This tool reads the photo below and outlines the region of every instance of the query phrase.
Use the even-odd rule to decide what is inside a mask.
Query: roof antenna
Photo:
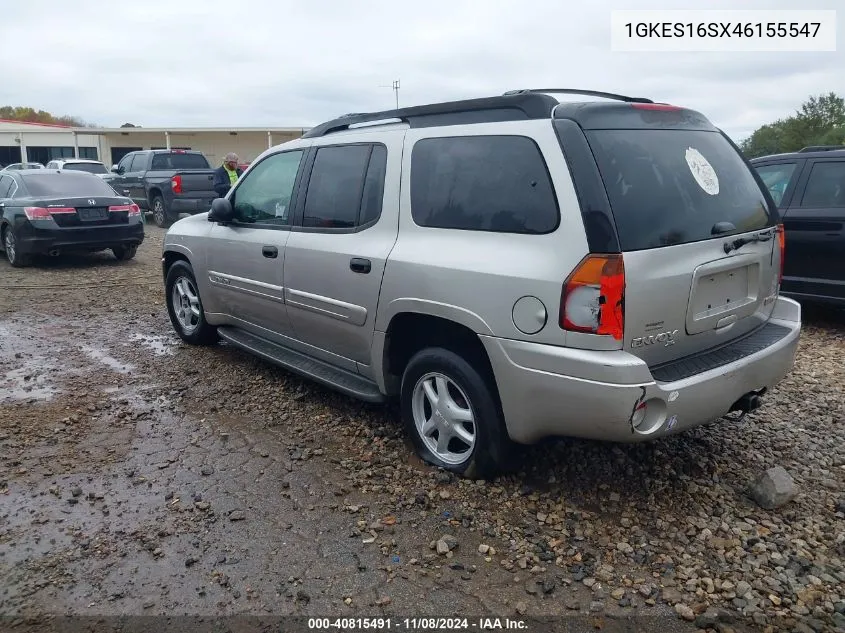
[[[397,79],[393,81],[391,86],[382,85],[378,87],[389,87],[394,91],[395,95],[395,107],[398,111],[399,107],[399,98],[400,80]]]

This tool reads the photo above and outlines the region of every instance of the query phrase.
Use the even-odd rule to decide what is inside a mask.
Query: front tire
[[[185,261],[180,260],[173,263],[168,271],[165,282],[166,301],[169,315],[172,324],[178,335],[187,343],[197,345],[207,345],[215,343],[218,339],[217,334],[217,329],[206,321],[195,278],[191,265]]]
[[[129,260],[134,258],[137,252],[137,245],[131,244],[133,245],[122,245],[113,247],[112,251],[114,255],[117,260],[124,261]]]
[[[17,237],[13,227],[6,225],[0,233],[0,238],[2,238],[6,257],[11,266],[20,268],[28,266],[31,262],[31,258],[29,254],[24,254],[19,251],[19,247]]]
[[[407,433],[421,458],[431,464],[469,478],[492,478],[507,467],[512,448],[497,398],[490,382],[461,356],[447,349],[434,347],[422,350],[412,357],[405,370],[402,380],[400,402],[403,422]]]
[[[164,200],[161,196],[154,196],[151,202],[151,206],[152,210],[154,223],[161,228],[168,228],[173,222],[166,207]]]

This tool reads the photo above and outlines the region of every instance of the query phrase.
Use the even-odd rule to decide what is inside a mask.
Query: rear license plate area
[[[93,208],[81,208],[77,209],[77,213],[81,221],[100,221],[108,219],[108,209],[103,207],[95,207]]]
[[[701,275],[698,279],[694,291],[692,309],[693,319],[699,320],[728,312],[732,312],[755,301],[755,293],[750,290],[749,279],[757,277],[756,271],[751,271],[752,266],[744,266],[721,272]]]

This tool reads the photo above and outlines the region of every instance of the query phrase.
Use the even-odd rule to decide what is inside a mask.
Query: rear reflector
[[[561,299],[559,325],[564,330],[612,336],[615,340],[622,340],[624,331],[624,299],[625,275],[622,254],[608,254],[606,255],[587,255],[565,281]]]
[[[28,220],[33,221],[37,221],[50,220],[53,214],[75,214],[76,212],[75,208],[59,207],[44,208],[42,207],[24,207],[24,213]]]
[[[643,110],[662,111],[676,111],[681,109],[680,107],[668,104],[654,103],[631,103],[632,107]]]
[[[178,194],[182,194],[182,176],[177,174],[171,178],[171,185],[173,193]]]
[[[140,216],[140,207],[136,204],[133,203],[128,205],[117,205],[109,207],[109,212],[127,212],[129,216]]]
[[[778,283],[781,284],[783,279],[785,256],[786,241],[784,225],[780,224],[776,227],[780,253],[780,262]]]

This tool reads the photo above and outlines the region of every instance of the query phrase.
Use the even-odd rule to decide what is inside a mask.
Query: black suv
[[[845,145],[839,146],[811,146],[796,152],[759,157],[751,161],[779,207],[785,228],[786,248],[782,293],[794,298],[845,305]]]

